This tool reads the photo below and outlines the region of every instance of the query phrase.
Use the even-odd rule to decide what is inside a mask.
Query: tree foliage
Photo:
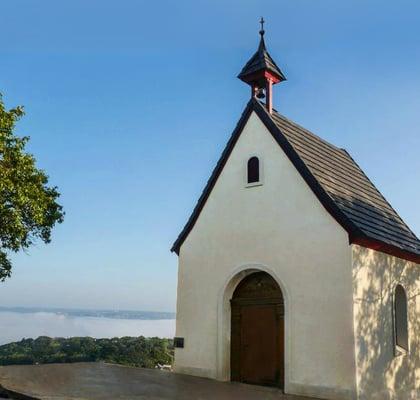
[[[173,345],[171,339],[151,338],[141,337],[127,337],[108,339],[96,339],[89,337],[56,338],[42,337],[35,339],[24,339],[20,341],[0,346],[0,365],[27,364],[63,363],[80,362],[92,362],[101,361],[132,366],[148,368],[154,368],[159,364],[171,364],[173,356]]]
[[[37,168],[34,156],[28,153],[25,148],[30,137],[19,137],[13,134],[17,122],[24,114],[24,109],[20,106],[7,111],[0,94],[0,282],[11,276],[12,263],[7,252],[17,252],[28,248],[40,239],[47,244],[51,239],[51,231],[54,225],[63,221],[64,213],[57,200],[60,195],[56,187],[48,186],[48,177],[44,171]]]

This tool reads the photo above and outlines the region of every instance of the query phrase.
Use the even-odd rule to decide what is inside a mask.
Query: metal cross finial
[[[261,25],[261,30],[259,32],[261,36],[263,36],[265,32],[264,30],[264,26],[265,20],[264,21],[263,17],[261,17],[260,21],[259,21]]]

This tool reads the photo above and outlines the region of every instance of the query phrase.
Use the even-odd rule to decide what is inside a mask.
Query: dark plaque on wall
[[[177,348],[184,348],[184,338],[182,337],[174,337],[174,347]]]

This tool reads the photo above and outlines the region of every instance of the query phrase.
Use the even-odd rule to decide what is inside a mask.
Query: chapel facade
[[[190,218],[172,247],[179,260],[174,371],[214,379],[280,387],[284,392],[336,400],[420,400],[420,241],[376,188],[346,150],[334,146],[283,116],[273,108],[273,86],[287,79],[266,50],[263,26],[258,49],[237,77],[251,87],[251,97]]]

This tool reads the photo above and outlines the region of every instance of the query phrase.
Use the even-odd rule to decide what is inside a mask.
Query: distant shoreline
[[[127,310],[88,309],[74,309],[60,308],[38,307],[10,307],[0,306],[0,312],[10,312],[23,314],[46,313],[50,313],[58,315],[62,315],[68,317],[88,317],[133,320],[156,320],[175,319],[176,314],[172,312],[139,311]]]

